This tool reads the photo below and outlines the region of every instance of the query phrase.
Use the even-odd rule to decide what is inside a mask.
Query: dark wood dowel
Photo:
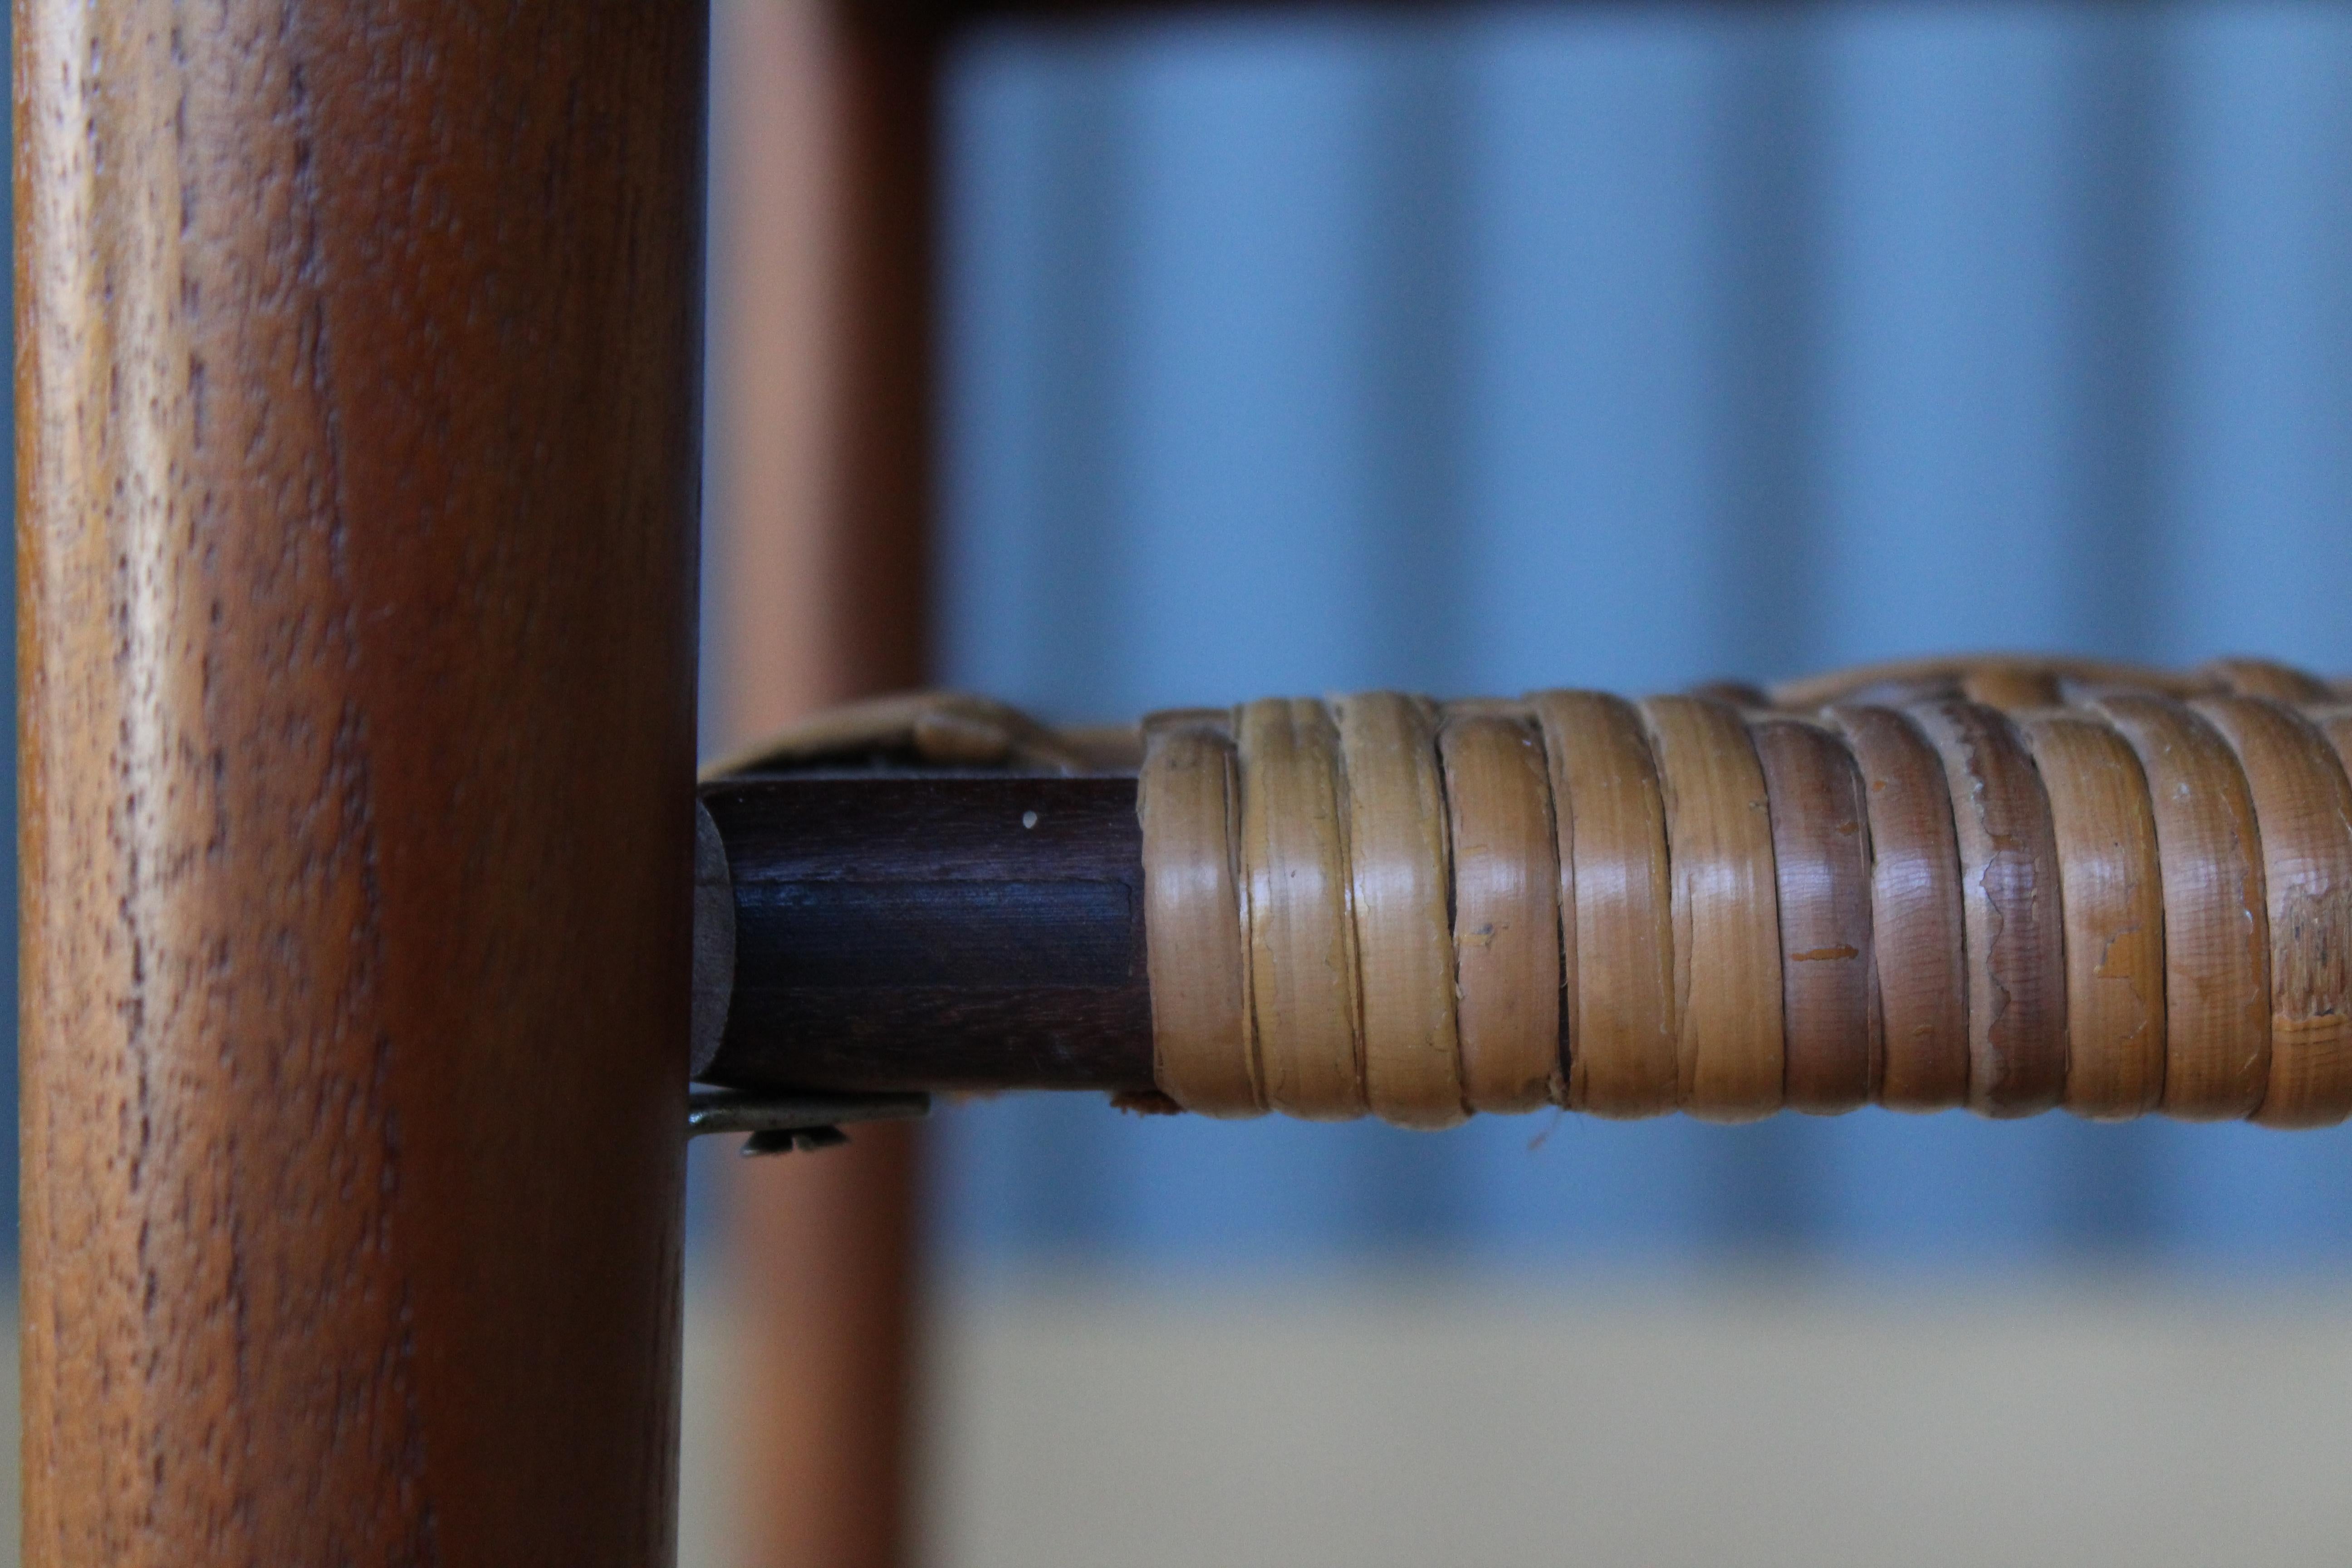
[[[1150,1089],[1150,1014],[1141,919],[1140,837],[1132,776],[875,776],[869,774],[730,782],[705,787],[702,797],[728,846],[738,921],[736,986],[725,1037],[706,1079],[735,1088],[858,1089]]]

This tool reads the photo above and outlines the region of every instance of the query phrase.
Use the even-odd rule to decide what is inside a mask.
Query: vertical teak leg
[[[663,0],[485,6],[455,0],[19,1],[16,11],[21,436],[25,1531],[28,1563],[661,1563],[674,1537],[680,1196],[688,978],[705,34],[702,6]]]

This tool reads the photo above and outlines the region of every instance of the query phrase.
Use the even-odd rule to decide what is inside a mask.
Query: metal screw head
[[[847,1134],[835,1126],[792,1129],[772,1129],[752,1132],[739,1150],[740,1157],[753,1158],[798,1151],[811,1152],[845,1144],[849,1141]]]

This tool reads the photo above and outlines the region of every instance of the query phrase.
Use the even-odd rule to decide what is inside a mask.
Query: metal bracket
[[[690,1089],[687,1128],[689,1138],[712,1133],[750,1132],[740,1152],[747,1157],[835,1147],[848,1141],[842,1126],[862,1122],[919,1119],[930,1113],[931,1098],[928,1093],[774,1094],[720,1089]]]

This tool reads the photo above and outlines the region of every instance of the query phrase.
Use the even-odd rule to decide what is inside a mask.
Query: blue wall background
[[[1316,13],[1002,26],[961,52],[949,90],[949,514],[941,574],[946,678],[1068,717],[1381,683],[1458,693],[1575,683],[1646,691],[1722,674],[1773,675],[1920,650],[2018,645],[2180,662],[2242,648],[2352,670],[2352,11],[2319,6],[1977,6],[1556,7],[1366,16]],[[961,1107],[941,1117],[936,1214],[951,1254],[969,1265],[1061,1259],[1151,1268],[1326,1267],[1367,1258],[1656,1268],[1792,1255],[1879,1269],[2115,1265],[2225,1272],[2333,1270],[2352,1263],[2352,1137],[2148,1122],[2119,1127],[1866,1113],[1744,1128],[1489,1118],[1456,1132],[1122,1119],[1094,1100],[1037,1099]]]

